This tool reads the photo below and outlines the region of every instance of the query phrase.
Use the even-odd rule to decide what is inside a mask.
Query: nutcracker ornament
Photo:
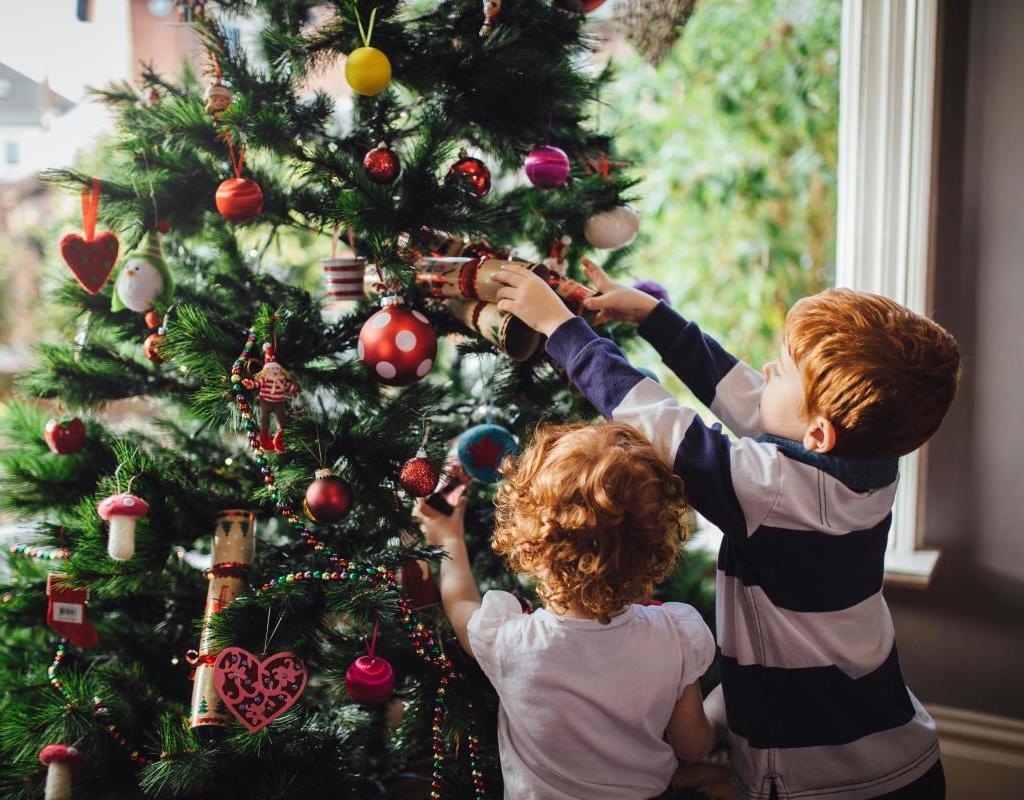
[[[221,83],[218,75],[218,79],[206,89],[204,96],[206,113],[213,115],[216,118],[231,105],[233,98],[231,91]]]
[[[484,38],[488,37],[493,31],[494,27],[497,23],[500,16],[502,5],[502,0],[483,0],[483,8],[484,22],[478,34]]]
[[[128,257],[122,266],[116,280],[110,309],[115,312],[126,309],[141,313],[147,312],[156,307],[167,308],[170,304],[174,289],[174,278],[163,257],[158,232],[151,230],[146,235],[144,248]]]
[[[266,452],[283,452],[285,448],[283,429],[287,418],[287,407],[289,399],[299,393],[300,387],[291,377],[290,373],[277,362],[272,345],[268,342],[263,344],[264,359],[264,367],[250,379],[246,378],[240,382],[248,390],[258,389],[260,415],[260,445]],[[273,436],[270,435],[270,420],[272,415],[277,419],[277,429]]]
[[[402,297],[388,296],[382,299],[382,308],[365,322],[360,332],[357,349],[358,357],[368,369],[372,370],[381,382],[393,386],[407,386],[420,380],[432,370],[437,352],[437,337],[428,319],[419,311],[405,307]]]

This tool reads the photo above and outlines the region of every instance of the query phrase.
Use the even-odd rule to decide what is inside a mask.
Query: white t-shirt
[[[647,800],[665,791],[678,762],[664,735],[675,704],[685,688],[706,671],[715,654],[714,638],[696,610],[686,604],[670,603],[659,606],[632,605],[607,623],[556,616],[543,608],[526,616],[513,594],[489,590],[467,626],[474,656],[499,695],[498,744],[507,800]]]

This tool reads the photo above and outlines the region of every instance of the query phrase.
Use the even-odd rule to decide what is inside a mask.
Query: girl
[[[450,518],[419,501],[415,512],[428,542],[445,549],[440,578],[443,607],[464,649],[476,659],[500,698],[498,740],[506,797],[516,800],[645,800],[665,791],[679,760],[700,760],[708,754],[714,739],[697,680],[714,659],[715,641],[695,609],[685,604],[645,605],[655,584],[670,574],[686,532],[683,517],[686,505],[682,484],[638,430],[619,422],[541,427],[529,448],[517,459],[509,459],[496,499],[497,515],[493,547],[517,574],[535,580],[546,606],[527,616],[513,594],[489,590],[482,600],[471,571],[464,540],[464,497]]]

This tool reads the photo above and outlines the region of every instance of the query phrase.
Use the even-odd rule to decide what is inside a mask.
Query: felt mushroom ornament
[[[148,515],[149,506],[145,500],[129,493],[117,493],[106,498],[97,507],[99,516],[109,523],[108,554],[115,560],[123,561],[131,558],[135,551],[135,535],[136,519]]]
[[[39,754],[39,761],[48,767],[45,789],[45,800],[71,800],[72,794],[72,775],[78,772],[85,763],[85,758],[83,753],[75,747],[63,744],[51,744],[42,748]]]

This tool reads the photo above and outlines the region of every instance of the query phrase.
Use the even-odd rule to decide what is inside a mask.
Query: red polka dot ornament
[[[382,299],[382,308],[365,322],[360,332],[357,350],[358,356],[365,366],[374,373],[381,382],[393,386],[407,386],[419,381],[431,371],[437,354],[437,337],[427,317],[417,310],[406,308],[401,297],[389,296]]]

